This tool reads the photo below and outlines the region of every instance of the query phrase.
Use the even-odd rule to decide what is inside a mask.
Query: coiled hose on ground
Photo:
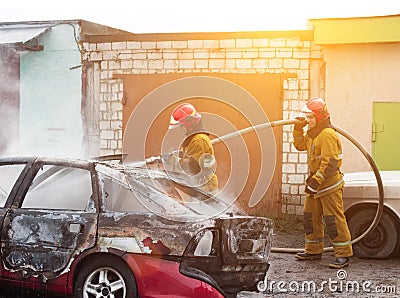
[[[384,207],[384,192],[382,180],[378,169],[372,157],[358,141],[348,133],[340,128],[333,125],[333,126],[336,131],[347,139],[358,148],[367,160],[371,167],[374,173],[377,182],[379,194],[379,198],[378,205],[374,219],[368,229],[364,231],[361,235],[352,240],[351,243],[354,244],[358,242],[368,235],[372,231],[376,228],[382,215]],[[292,120],[278,120],[260,124],[243,129],[223,136],[212,140],[213,144],[223,141],[254,131],[267,128],[300,123],[301,120],[294,119]],[[272,247],[270,252],[285,253],[292,253],[303,252],[305,248],[286,248]],[[333,251],[333,247],[325,247],[323,252],[328,252]]]

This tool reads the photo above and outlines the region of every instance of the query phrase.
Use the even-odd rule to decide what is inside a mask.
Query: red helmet
[[[189,130],[193,129],[194,126],[199,123],[201,118],[201,114],[197,112],[193,105],[192,105],[188,103],[184,103],[177,106],[172,113],[170,121],[169,128],[170,129],[174,128],[180,125],[183,125]]]
[[[317,97],[310,99],[303,107],[301,111],[304,113],[308,114],[312,113],[311,114],[315,115],[317,123],[318,122],[329,118],[330,116],[329,112],[328,112],[326,104],[324,100],[318,97]]]

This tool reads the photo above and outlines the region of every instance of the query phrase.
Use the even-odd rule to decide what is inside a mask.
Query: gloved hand
[[[306,183],[305,192],[311,195],[315,195],[317,193],[317,189],[319,185],[319,184],[316,179],[311,176],[306,179]]]
[[[297,130],[302,130],[304,126],[305,127],[307,124],[307,122],[304,117],[297,117],[294,119],[302,121],[301,123],[297,124],[294,125],[294,129]]]
[[[173,167],[177,167],[179,165],[179,161],[180,159],[177,153],[179,152],[172,152],[170,153],[166,153],[161,155],[161,160],[163,164],[167,164],[173,166]]]

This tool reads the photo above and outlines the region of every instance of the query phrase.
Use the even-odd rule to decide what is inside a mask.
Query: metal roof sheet
[[[27,27],[19,26],[8,26],[0,27],[0,44],[7,44],[24,43],[38,36],[46,31],[51,26],[46,26],[40,25],[42,26],[31,26]]]

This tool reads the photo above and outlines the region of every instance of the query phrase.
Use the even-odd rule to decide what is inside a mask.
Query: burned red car
[[[0,212],[1,246],[0,283],[10,285],[81,297],[230,297],[243,290],[255,290],[258,281],[263,280],[269,266],[268,261],[271,245],[273,223],[269,218],[247,216],[237,212],[226,202],[214,196],[176,182],[160,169],[137,168],[111,161],[31,157],[1,157],[0,162]]]

